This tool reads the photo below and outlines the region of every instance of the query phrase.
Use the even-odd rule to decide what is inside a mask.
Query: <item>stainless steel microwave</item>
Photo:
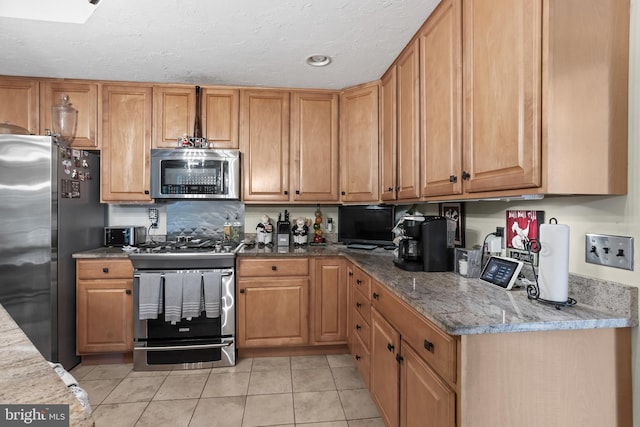
[[[151,196],[155,199],[240,199],[240,155],[238,150],[178,148],[180,149],[151,149]]]

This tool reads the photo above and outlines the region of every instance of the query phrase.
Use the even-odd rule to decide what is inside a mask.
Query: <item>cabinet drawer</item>
[[[355,310],[362,318],[368,325],[370,325],[371,319],[371,305],[368,299],[364,297],[361,293],[356,290],[353,293],[353,299],[352,303]]]
[[[364,319],[358,310],[353,310],[353,324],[351,325],[355,333],[360,339],[366,348],[370,350],[370,327],[368,323]]]
[[[374,281],[372,285],[372,292],[373,296],[372,305],[379,312],[399,331],[403,339],[409,343],[416,351],[420,357],[445,379],[454,383],[456,382],[456,342],[454,338],[442,331],[410,307],[393,295],[386,288]]]
[[[361,292],[365,296],[367,300],[370,300],[371,290],[371,277],[357,267],[353,269],[353,275],[352,280],[353,286]]]
[[[129,260],[95,259],[97,260],[77,260],[77,278],[81,280],[88,279],[114,279],[118,278],[129,279],[133,279],[133,266]]]
[[[308,258],[261,258],[259,259],[240,259],[238,263],[238,275],[242,277],[263,276],[267,277],[282,276],[307,276],[309,272]]]
[[[351,352],[356,366],[362,376],[367,388],[369,388],[370,382],[370,364],[371,362],[370,353],[368,349],[356,335],[353,343]]]

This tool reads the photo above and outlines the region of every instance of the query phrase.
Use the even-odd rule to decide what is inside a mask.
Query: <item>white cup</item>
[[[468,261],[463,259],[462,259],[458,261],[459,267],[459,274],[465,276],[468,274]]]

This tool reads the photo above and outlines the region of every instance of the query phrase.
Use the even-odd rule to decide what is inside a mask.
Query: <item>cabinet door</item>
[[[464,48],[465,118],[463,172],[465,180],[464,187],[467,192],[536,187],[541,185],[541,62],[542,0],[524,2],[511,0],[471,0],[464,2],[463,25]]]
[[[154,127],[153,148],[176,148],[178,143],[177,140],[185,134],[191,136],[193,136],[195,116],[195,86],[154,86],[153,90],[154,108]]]
[[[202,124],[204,131],[204,135],[214,148],[227,149],[239,149],[239,119],[240,91],[236,89],[203,88],[202,96],[203,100],[202,111],[203,111]]]
[[[462,180],[461,176],[462,166],[462,56],[461,27],[462,21],[461,0],[443,0],[427,21],[419,36],[420,47],[421,123],[421,196],[425,197],[456,194],[462,194]]]
[[[75,135],[69,145],[74,148],[93,150],[100,149],[98,130],[99,117],[98,84],[94,83],[59,81],[43,81],[40,85],[40,133],[45,135],[46,129],[53,130],[51,106],[59,104],[62,96],[68,96],[70,105],[77,110],[76,127]]]
[[[408,427],[424,425],[436,427],[455,427],[455,392],[449,388],[446,383],[402,340],[402,350],[403,360],[401,364],[401,412],[401,427]]]
[[[378,171],[379,165],[379,130],[378,83],[373,83],[346,90],[341,94],[340,105],[340,125],[341,155],[340,159],[341,201],[346,202],[367,201],[379,201]]]
[[[292,96],[291,121],[291,164],[293,201],[338,201],[338,95],[333,93],[305,92],[294,92]]]
[[[152,90],[151,86],[105,85],[103,89],[103,122],[102,135],[103,141],[101,159],[101,199],[105,202],[132,201],[150,201],[150,176],[149,167],[150,161],[152,109]]]
[[[79,280],[77,290],[77,351],[78,355],[92,353],[125,352],[133,351],[133,300],[132,295],[133,279],[111,279],[109,280]]]
[[[26,129],[30,132],[36,134],[39,129],[39,113],[38,109],[39,101],[39,83],[35,79],[2,77],[0,80],[0,106],[0,123],[8,123],[22,127]]]
[[[380,101],[381,111],[381,154],[380,163],[381,185],[381,201],[396,200],[397,180],[396,174],[397,168],[397,132],[396,89],[397,80],[396,75],[396,66],[394,65],[381,79]]]
[[[419,197],[420,184],[419,180],[420,162],[419,150],[420,146],[419,135],[420,98],[419,87],[419,42],[416,40],[409,45],[398,58],[397,63],[397,159],[397,199],[415,199]]]
[[[315,263],[314,278],[314,300],[312,304],[314,315],[314,341],[319,342],[345,343],[347,338],[347,283],[343,259],[317,259]]]
[[[376,310],[372,310],[371,339],[371,377],[370,392],[380,412],[381,417],[387,427],[397,427],[399,423],[399,364],[395,356],[400,350],[400,335]]]
[[[309,293],[309,281],[307,277],[295,278],[280,277],[282,278],[246,279],[239,279],[238,284],[237,312],[238,328],[238,348],[257,347],[270,347],[287,345],[308,344],[309,340],[309,322],[308,317]]]
[[[289,201],[289,92],[270,90],[246,90],[241,92],[240,144],[243,155],[243,183],[244,189],[243,200],[248,201]]]

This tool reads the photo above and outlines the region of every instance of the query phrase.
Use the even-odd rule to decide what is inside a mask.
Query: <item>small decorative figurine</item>
[[[257,239],[259,246],[272,243],[273,231],[273,226],[270,222],[270,219],[266,214],[261,217],[261,221],[256,227]]]
[[[300,216],[295,222],[292,228],[292,232],[295,245],[303,245],[307,244],[308,234],[308,227],[306,223],[306,218]]]

